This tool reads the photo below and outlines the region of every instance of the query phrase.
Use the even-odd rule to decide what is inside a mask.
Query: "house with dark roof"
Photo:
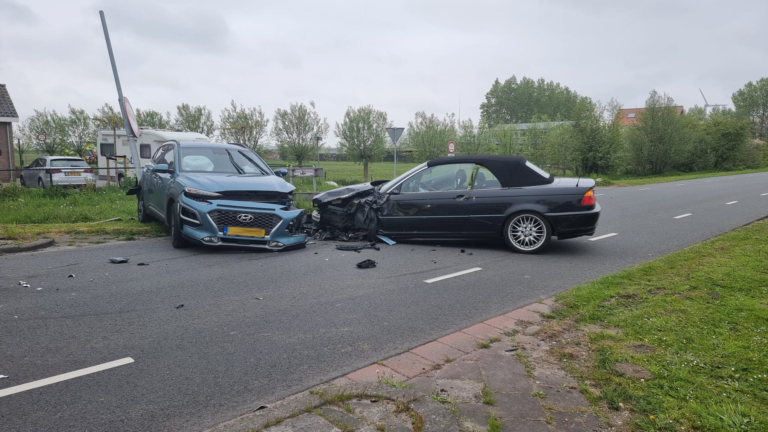
[[[14,135],[12,123],[18,123],[19,120],[18,115],[5,84],[0,84],[0,182],[10,182],[14,177],[12,171],[7,170],[14,170],[14,154],[13,135]]]
[[[620,124],[625,125],[632,125],[636,124],[638,118],[641,112],[645,111],[645,108],[629,108],[625,109],[619,109],[619,120]],[[684,106],[675,106],[676,112],[679,117],[684,113]]]

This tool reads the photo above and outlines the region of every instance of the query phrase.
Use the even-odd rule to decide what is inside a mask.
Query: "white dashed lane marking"
[[[590,241],[595,241],[610,237],[618,235],[618,233],[611,233],[609,234],[603,235],[601,236],[588,239]]]
[[[128,357],[122,359],[90,367],[32,382],[16,386],[3,389],[0,389],[0,397],[8,396],[17,393],[45,386],[71,379],[91,374],[112,368],[132,363],[135,361],[132,358]]]
[[[764,193],[762,194],[760,195],[762,196],[768,196],[768,193]]]
[[[688,213],[686,214],[685,214],[674,217],[675,219],[679,219],[693,215],[689,213]]]
[[[641,190],[648,190],[652,188],[640,188],[642,189],[638,189]]]
[[[727,205],[729,205],[734,204],[739,202],[737,201],[732,201],[727,203],[725,204]]]
[[[454,273],[438,277],[432,279],[424,280],[425,283],[431,283],[436,282],[450,278],[455,277],[474,272],[482,270],[482,268],[474,268],[470,269]]]
[[[606,194],[595,194],[595,196],[601,196]]]

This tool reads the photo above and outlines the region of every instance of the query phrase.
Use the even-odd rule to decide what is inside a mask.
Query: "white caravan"
[[[137,140],[137,149],[139,153],[141,161],[140,165],[142,166],[149,162],[157,149],[167,141],[174,140],[181,142],[211,142],[210,138],[202,134],[191,132],[183,132],[164,130],[155,130],[141,127],[141,135]],[[134,166],[135,162],[132,157],[127,135],[124,130],[117,130],[116,134],[117,142],[115,142],[115,137],[112,130],[99,130],[97,134],[97,151],[99,158],[99,167],[106,167],[106,162],[101,158],[107,156],[124,156],[129,159],[128,167]],[[122,167],[122,161],[117,164]]]

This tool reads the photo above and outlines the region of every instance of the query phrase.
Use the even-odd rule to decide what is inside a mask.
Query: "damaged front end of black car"
[[[387,183],[386,179],[367,183],[342,187],[316,195],[312,201],[318,209],[313,212],[312,217],[313,221],[316,225],[320,239],[325,240],[339,239],[344,241],[361,240],[367,238],[368,242],[374,240],[379,227],[379,211],[388,199],[388,195],[377,191],[380,185]]]

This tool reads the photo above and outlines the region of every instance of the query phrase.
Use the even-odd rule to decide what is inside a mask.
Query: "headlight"
[[[186,195],[194,196],[204,198],[219,198],[223,196],[218,193],[198,189],[189,187],[184,187],[184,191]]]

